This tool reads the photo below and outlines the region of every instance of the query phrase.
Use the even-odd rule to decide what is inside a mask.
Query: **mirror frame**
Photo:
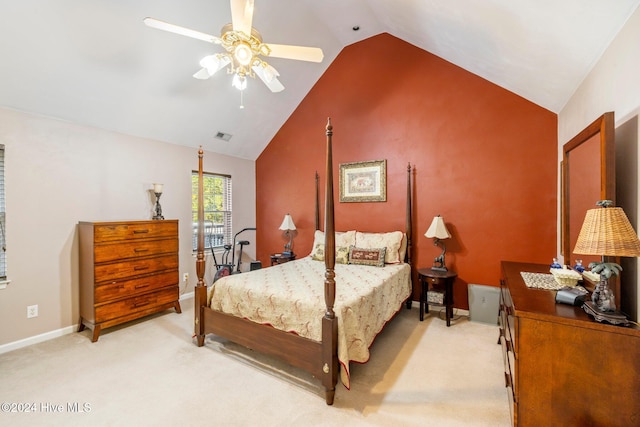
[[[561,251],[566,263],[572,251],[569,232],[570,228],[569,220],[570,216],[569,172],[570,166],[570,152],[598,134],[600,134],[600,200],[612,200],[615,206],[615,193],[616,189],[615,178],[615,135],[614,112],[606,112],[569,141],[563,146],[561,211]],[[593,200],[594,208],[597,200]]]

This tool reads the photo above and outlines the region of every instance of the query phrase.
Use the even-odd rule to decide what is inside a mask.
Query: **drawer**
[[[131,278],[152,273],[170,270],[177,270],[179,265],[177,253],[149,258],[134,259],[126,261],[95,265],[94,269],[95,279],[95,283],[100,283],[116,281],[127,278]]]
[[[178,285],[179,278],[177,271],[170,271],[159,274],[146,276],[134,279],[128,280],[117,281],[100,285],[95,288],[95,303],[98,304],[123,298],[126,298],[173,285]]]
[[[94,230],[94,243],[124,240],[151,239],[153,238],[174,237],[178,234],[178,225],[177,221],[147,221],[143,222],[96,224]]]
[[[98,245],[94,246],[94,259],[95,263],[99,263],[125,259],[163,254],[168,253],[178,253],[178,239],[150,240],[130,241]]]
[[[104,322],[139,311],[146,310],[155,306],[170,303],[178,300],[179,296],[179,290],[178,286],[173,286],[154,292],[148,293],[111,303],[95,306],[95,319],[96,323]]]

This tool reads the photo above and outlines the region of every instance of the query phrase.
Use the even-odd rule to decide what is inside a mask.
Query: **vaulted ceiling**
[[[344,47],[385,31],[440,57],[556,113],[560,111],[638,5],[640,0],[325,0],[256,0],[253,24],[267,43],[321,47],[325,58],[320,64],[276,58],[268,60],[279,72],[284,91],[272,94],[258,79],[250,80],[241,104],[239,91],[231,87],[231,77],[222,72],[205,81],[192,78],[202,57],[221,51],[219,46],[144,26],[142,19],[148,16],[217,36],[222,26],[232,21],[229,0],[0,0],[0,106],[142,137],[205,149],[248,159],[255,159]],[[229,142],[214,138],[219,131],[233,135]]]

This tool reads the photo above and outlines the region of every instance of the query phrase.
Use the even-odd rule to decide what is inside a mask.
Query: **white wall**
[[[561,146],[603,113],[609,111],[615,112],[617,130],[630,124],[637,127],[637,117],[640,112],[640,8],[633,14],[598,62],[560,113],[558,119],[559,133],[559,152],[562,153]],[[639,200],[636,193],[624,198],[628,200]],[[630,206],[626,208],[636,212],[640,212],[640,206]],[[637,181],[637,170],[638,160],[637,156],[632,162],[635,166],[636,172],[635,177]],[[636,312],[640,314],[640,298],[637,298],[636,304],[637,308]],[[632,188],[637,192],[638,182],[626,186]],[[637,231],[640,223],[631,221]],[[630,133],[636,136],[636,148],[638,131]],[[622,285],[624,288],[625,284],[623,275]],[[617,140],[619,136],[618,130],[616,136]]]
[[[164,190],[161,200],[164,218],[180,220],[180,273],[189,272],[189,284],[181,284],[181,293],[191,292],[196,281],[195,260],[191,250],[192,232],[191,207],[191,171],[198,168],[197,149],[129,136],[48,118],[0,109],[0,143],[5,145],[5,165],[7,220],[7,272],[11,282],[6,289],[0,290],[0,345],[76,325],[79,319],[78,246],[76,224],[80,221],[141,220],[152,218],[155,199],[150,190],[153,182],[164,183]],[[255,225],[255,165],[252,161],[204,152],[204,171],[231,174],[233,181],[234,212],[233,221],[235,231]],[[39,317],[26,319],[26,306],[39,304]],[[255,258],[255,244],[246,249]]]

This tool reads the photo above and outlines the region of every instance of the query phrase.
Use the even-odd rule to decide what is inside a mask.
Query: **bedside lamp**
[[[292,255],[292,240],[293,238],[292,231],[296,230],[296,227],[294,223],[290,214],[286,214],[281,225],[280,225],[279,229],[285,231],[285,235],[289,235],[289,242],[284,246],[284,250],[283,254],[288,255]]]
[[[446,247],[442,241],[444,239],[450,238],[451,236],[447,229],[443,219],[439,214],[433,220],[425,235],[428,238],[435,238],[434,242],[434,246],[441,245],[442,249],[441,255],[435,258],[432,270],[439,271],[448,271],[446,267],[445,260]]]
[[[617,324],[627,324],[626,316],[616,311],[615,299],[612,291],[608,285],[608,278],[613,274],[617,274],[621,268],[618,264],[605,262],[604,256],[623,256],[640,257],[640,241],[623,210],[618,207],[612,207],[612,201],[606,200],[596,203],[601,207],[588,210],[577,240],[573,253],[577,254],[594,255],[602,255],[602,262],[588,265],[594,273],[600,273],[600,279],[592,295],[592,301],[585,302],[583,307],[586,312],[593,316],[596,321]]]
[[[164,218],[162,214],[162,211],[159,200],[163,190],[163,184],[159,184],[155,183],[153,185],[153,191],[156,197],[155,214],[152,219],[157,220],[164,220]]]

